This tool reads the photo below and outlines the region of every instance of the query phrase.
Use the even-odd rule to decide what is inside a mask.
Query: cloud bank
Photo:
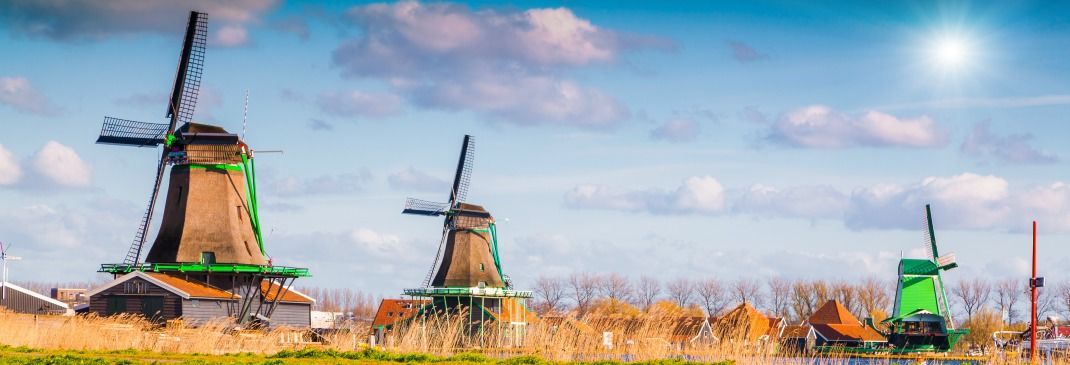
[[[771,125],[766,134],[766,139],[773,143],[791,147],[804,148],[835,149],[857,147],[890,147],[929,148],[945,146],[947,140],[944,131],[940,130],[930,117],[902,118],[875,111],[869,111],[856,116],[836,111],[824,105],[813,105],[787,112]]]
[[[459,4],[404,1],[391,4],[373,4],[351,8],[345,15],[346,23],[360,29],[360,36],[343,42],[333,53],[333,63],[345,77],[364,77],[384,80],[411,103],[424,108],[473,111],[491,120],[524,125],[553,124],[592,128],[610,128],[628,118],[630,113],[622,103],[603,91],[583,85],[564,76],[567,71],[589,66],[609,64],[617,60],[625,51],[652,47],[654,42],[624,35],[595,25],[566,8],[531,9],[523,11],[486,9],[474,10]]]
[[[968,230],[1024,231],[1029,229],[1031,220],[1038,219],[1044,222],[1043,229],[1050,232],[1070,232],[1070,184],[1063,182],[1013,188],[1007,180],[998,176],[963,173],[957,175],[925,178],[917,182],[905,184],[876,184],[844,192],[829,186],[806,186],[779,188],[760,184],[740,189],[725,189],[715,178],[708,176],[691,177],[672,190],[656,189],[626,190],[600,185],[579,185],[563,195],[566,207],[577,209],[609,210],[658,215],[687,214],[702,214],[707,215],[738,214],[764,218],[791,218],[813,220],[841,220],[846,227],[853,230],[882,229],[917,229],[924,226],[924,205],[932,204],[938,228]]]

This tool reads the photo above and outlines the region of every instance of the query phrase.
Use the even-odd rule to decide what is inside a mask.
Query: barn
[[[159,323],[179,319],[191,325],[199,325],[211,320],[236,317],[241,296],[229,291],[190,278],[160,273],[134,271],[118,278],[88,293],[90,299],[89,312],[101,315],[128,314],[137,314]],[[310,327],[312,298],[291,289],[283,294],[270,321],[271,326]],[[271,305],[273,298],[260,298],[251,310],[255,312],[260,306]],[[264,286],[270,285],[265,281]]]
[[[7,310],[19,313],[40,314],[68,314],[69,308],[67,304],[11,283],[5,282],[0,282],[0,306]]]

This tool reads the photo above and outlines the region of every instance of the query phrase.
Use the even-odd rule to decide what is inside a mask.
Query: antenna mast
[[[245,139],[247,123],[247,118],[249,99],[249,89],[245,89],[245,99],[243,113],[243,117],[242,140]]]

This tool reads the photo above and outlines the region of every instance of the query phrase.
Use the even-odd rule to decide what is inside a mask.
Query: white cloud
[[[328,195],[350,194],[362,191],[364,187],[374,177],[366,168],[354,173],[346,173],[334,175],[324,175],[307,178],[292,176],[269,180],[268,184],[271,192],[280,196]]]
[[[330,92],[321,94],[317,101],[321,110],[333,115],[351,117],[359,116],[376,118],[380,118],[398,114],[402,111],[403,101],[399,96],[389,93],[365,92],[355,90],[348,92]]]
[[[881,228],[910,228],[923,227],[924,219],[923,206],[930,202],[940,219],[938,225],[945,228],[972,229],[1008,228],[1006,220],[1012,211],[1008,200],[1011,195],[1008,182],[997,176],[965,173],[948,177],[927,177],[919,183],[908,185],[883,184],[855,190],[851,195],[851,204],[845,216],[845,222],[848,227],[854,229]]]
[[[968,133],[959,149],[965,155],[984,160],[993,158],[1005,163],[1026,164],[1042,164],[1059,162],[1058,156],[1041,151],[1030,144],[1033,138],[1032,134],[1015,134],[1004,136],[995,135],[989,130],[990,122],[976,123],[969,135]]]
[[[725,214],[728,206],[730,213],[767,218],[796,218],[810,220],[842,220],[846,227],[853,230],[880,229],[922,229],[925,225],[924,205],[932,204],[935,225],[938,229],[985,230],[1016,232],[1028,230],[1032,219],[1039,219],[1042,232],[1070,232],[1070,184],[1062,182],[1013,189],[1008,181],[998,176],[964,173],[945,177],[927,177],[915,183],[905,184],[886,183],[857,188],[847,194],[829,186],[804,186],[780,188],[758,184],[745,189],[726,189],[715,179],[708,176],[687,178],[681,186],[671,191],[648,189],[623,190],[602,185],[578,185],[564,195],[565,206],[578,209],[596,209],[655,214]]]
[[[724,188],[715,178],[708,176],[696,176],[685,179],[681,185],[672,191],[657,190],[627,191],[622,191],[600,185],[579,185],[565,195],[565,204],[572,208],[616,210],[638,212],[645,212],[655,214],[715,214],[723,212],[725,204]]]
[[[248,31],[245,27],[236,25],[229,25],[218,28],[212,35],[213,44],[222,47],[235,47],[247,44],[249,41]]]
[[[45,178],[49,182],[62,187],[85,187],[90,184],[91,176],[91,168],[79,156],[73,149],[55,141],[49,141],[32,157],[31,167],[36,174]]]
[[[695,139],[701,131],[701,126],[694,118],[674,118],[667,121],[658,127],[651,131],[651,138],[675,142],[687,142]]]
[[[359,37],[344,42],[334,51],[333,60],[345,76],[378,78],[389,83],[401,95],[417,106],[449,110],[472,110],[492,120],[528,125],[556,124],[596,128],[611,127],[629,117],[629,112],[621,103],[603,91],[581,85],[563,76],[566,71],[577,67],[614,62],[627,49],[647,47],[644,41],[601,28],[563,8],[518,11],[489,9],[473,10],[458,4],[404,1],[391,4],[376,4],[354,7],[347,12],[346,20],[361,30]]]
[[[756,184],[745,190],[735,199],[732,205],[733,212],[754,215],[760,217],[788,217],[810,219],[836,219],[841,218],[849,203],[847,196],[831,187],[827,186],[806,186],[781,189],[760,184]]]
[[[401,190],[429,191],[436,192],[446,192],[450,190],[450,185],[447,181],[418,170],[410,166],[409,168],[402,170],[388,176],[388,182],[391,188]]]
[[[11,185],[19,181],[22,176],[22,171],[18,161],[14,158],[13,154],[2,145],[0,145],[0,186]]]
[[[58,106],[56,106],[31,85],[30,81],[24,77],[18,76],[11,77],[0,77],[0,103],[8,106],[16,110],[21,112],[46,116],[53,116],[59,114],[61,110]]]
[[[389,257],[404,254],[405,247],[402,245],[402,241],[399,236],[379,232],[366,228],[357,228],[350,232],[349,237],[352,242],[356,244],[360,252],[364,254],[370,254],[379,257]]]
[[[824,105],[812,105],[783,114],[771,127],[766,137],[771,142],[795,147],[808,148],[890,147],[938,147],[946,144],[946,136],[929,117],[901,118],[875,111],[869,111],[859,115],[850,115],[835,111]]]

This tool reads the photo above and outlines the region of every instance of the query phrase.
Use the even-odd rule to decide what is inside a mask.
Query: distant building
[[[776,345],[785,325],[783,319],[765,315],[749,304],[745,302],[724,314],[713,323],[713,335],[722,343],[731,343],[755,346],[764,346],[771,343]],[[772,350],[773,346],[768,348]]]
[[[70,307],[65,303],[8,282],[0,282],[0,306],[7,310],[19,313],[38,314],[54,314],[61,315],[68,314]]]
[[[80,304],[88,303],[88,298],[86,294],[89,289],[81,288],[51,288],[50,293],[51,298],[52,298],[65,303],[72,308]]]
[[[390,332],[395,324],[399,322],[413,317],[420,312],[420,308],[430,303],[430,300],[408,299],[383,299],[374,317],[371,328],[375,337],[377,343],[381,344],[385,340],[386,334]]]
[[[152,321],[161,322],[180,319],[195,326],[214,319],[237,317],[242,296],[193,279],[169,274],[133,271],[87,293],[90,299],[88,312],[103,315],[126,314],[139,314]],[[315,300],[290,288],[279,300],[276,308],[268,322],[273,327],[311,327],[311,307]],[[271,293],[269,298],[259,298],[251,309],[254,313],[263,305],[271,305],[278,293],[277,283],[274,290],[265,290],[271,283],[265,280],[262,284],[261,293]]]
[[[869,323],[862,323],[842,305],[836,301],[830,300],[811,315],[806,323],[812,328],[816,336],[814,345],[822,351],[836,351],[841,348],[873,349],[887,346],[888,340]]]

